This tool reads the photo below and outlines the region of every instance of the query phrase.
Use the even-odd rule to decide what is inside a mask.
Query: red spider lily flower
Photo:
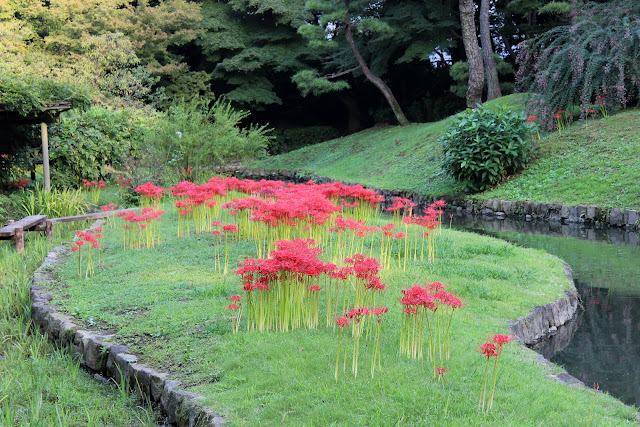
[[[215,230],[211,233],[216,236],[221,236],[223,233],[222,232],[218,230]]]
[[[103,231],[102,228],[98,227],[92,230],[97,233],[101,233]]]
[[[156,200],[160,199],[168,191],[161,187],[155,185],[149,182],[146,183],[135,188],[134,191],[138,193],[143,196],[147,197],[151,199]]]
[[[232,224],[227,224],[229,225],[224,225],[222,229],[223,229],[224,232],[237,232],[237,226]]]
[[[79,246],[72,246],[70,250],[76,252],[74,251],[78,251],[80,249]]]
[[[349,319],[346,317],[342,317],[336,320],[338,326],[344,328],[344,327],[349,325],[350,323]]]
[[[377,318],[378,322],[380,323],[382,320],[383,315],[387,313],[388,312],[388,308],[386,307],[378,307],[380,308],[376,308],[373,310],[373,314],[378,317]]]
[[[212,225],[216,227],[220,226],[222,225],[221,221],[217,220],[216,220],[212,222]]]
[[[98,243],[94,243],[93,245],[92,243],[92,247],[95,249],[97,249],[101,247]]]
[[[501,346],[513,340],[513,339],[515,335],[510,335],[512,336],[501,334],[495,334],[492,339],[493,342],[499,346]]]
[[[74,243],[78,246],[82,246],[86,243],[82,240],[78,240]]]
[[[434,282],[428,285],[428,286],[431,291],[436,292],[437,292],[446,288],[448,286],[443,284],[439,282]]]
[[[242,300],[241,296],[237,295],[235,295],[230,297],[230,300],[234,302],[240,302]]]
[[[561,115],[559,114],[554,114],[554,116],[556,119],[560,119],[561,117]]]
[[[235,304],[230,304],[227,308],[232,311],[238,310],[239,308],[239,306]]]
[[[451,371],[449,370],[444,367],[439,367],[435,368],[437,374],[441,376],[447,373]]]
[[[482,345],[478,351],[483,355],[488,358],[491,357],[497,357],[497,349],[495,344],[491,342],[486,342],[486,343]]]
[[[535,123],[537,121],[537,117],[533,115],[531,116],[529,116],[526,121],[528,122],[526,123]]]
[[[309,287],[309,290],[313,292],[319,292],[322,288],[320,286],[316,285],[313,285]]]
[[[411,315],[411,314],[415,314],[417,313],[417,309],[414,307],[408,306],[403,309],[403,310],[405,313]]]

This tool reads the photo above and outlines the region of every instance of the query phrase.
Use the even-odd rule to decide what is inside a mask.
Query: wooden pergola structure
[[[59,114],[64,111],[71,109],[73,104],[69,101],[63,101],[61,102],[49,103],[45,105],[44,110],[35,114],[24,116],[15,111],[8,111],[0,108],[0,127],[4,124],[21,125],[40,124],[43,164],[44,186],[45,190],[50,190],[50,184],[49,154],[48,143],[48,124],[59,121]],[[0,140],[0,152],[5,151],[9,146],[8,142]]]

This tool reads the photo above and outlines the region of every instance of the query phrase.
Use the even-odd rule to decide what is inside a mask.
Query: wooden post
[[[46,236],[48,240],[51,240],[53,236],[53,222],[49,219],[47,219],[45,223],[45,228]]]
[[[50,190],[50,178],[49,161],[48,138],[48,132],[47,125],[44,121],[41,124],[41,133],[42,147],[43,163],[44,185],[45,192]]]
[[[23,229],[21,228],[16,228],[15,230],[15,234],[13,239],[15,243],[16,251],[18,253],[22,253],[24,249],[24,240]]]

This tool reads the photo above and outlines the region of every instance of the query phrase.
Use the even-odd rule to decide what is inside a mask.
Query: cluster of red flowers
[[[86,179],[82,179],[83,187],[90,190],[97,189],[102,189],[106,188],[106,182],[102,180],[98,181],[89,181]]]
[[[351,265],[351,267],[347,267],[346,272],[348,272],[356,277],[356,284],[362,284],[364,288],[379,291],[385,291],[385,285],[381,283],[378,275],[382,267],[382,265],[374,258],[370,258],[360,254],[355,254],[354,256],[344,260],[345,263]],[[344,268],[340,270],[341,276],[345,270]]]
[[[304,276],[313,277],[333,271],[336,265],[322,262],[318,257],[322,251],[314,246],[316,242],[311,239],[304,240],[300,239],[288,240],[280,240],[276,242],[277,250],[272,251],[269,259],[257,259],[249,258],[244,260],[242,266],[235,272],[242,277],[245,292],[252,292],[258,290],[267,291],[280,280],[289,276],[295,277],[296,281],[301,282]]]
[[[416,205],[412,200],[407,198],[395,197],[393,202],[391,206],[386,208],[385,210],[391,212],[399,212],[404,211],[404,214],[410,215],[412,212],[412,210]]]
[[[140,185],[134,189],[135,192],[146,198],[150,200],[156,201],[160,199],[163,195],[168,192],[163,188],[155,185],[148,181],[147,183]]]
[[[494,398],[496,385],[499,357],[502,353],[504,344],[506,344],[513,340],[514,335],[495,334],[491,339],[480,346],[478,352],[486,358],[486,363],[482,383],[479,401],[479,407],[483,410],[488,411],[492,406]],[[491,382],[488,384],[488,380],[489,362],[492,357],[494,358],[493,372],[491,376]],[[487,384],[489,387],[489,391],[487,391]],[[485,408],[485,402],[487,403]]]
[[[77,271],[79,277],[83,277],[83,248],[86,248],[87,255],[86,258],[85,277],[93,276],[94,270],[92,255],[92,249],[101,249],[100,240],[103,237],[101,228],[95,228],[94,230],[96,234],[89,232],[80,231],[76,233],[77,239],[74,246],[71,247],[71,251],[79,253],[77,259],[78,265]]]
[[[124,189],[128,187],[133,183],[133,179],[132,178],[124,177],[118,177],[116,180],[116,182],[118,182],[121,188]]]
[[[500,354],[502,346],[508,343],[514,339],[514,335],[495,334],[490,341],[486,342],[480,347],[479,352],[484,356],[488,358],[491,357],[496,357]]]
[[[117,206],[117,204],[116,203],[112,203],[110,204],[101,206],[101,208],[100,208],[102,212],[107,212],[115,210],[115,209]]]
[[[140,215],[135,211],[122,211],[116,214],[116,216],[122,218],[122,220],[133,225],[124,225],[123,228],[127,229],[131,228],[134,224],[139,223],[139,228],[145,228],[147,224],[142,224],[147,221],[156,219],[160,217],[165,213],[161,210],[156,211],[152,208],[147,207],[142,210],[142,215]]]
[[[29,181],[29,179],[23,178],[18,178],[17,180],[8,182],[7,184],[10,186],[12,186],[18,188],[24,188],[28,185]]]
[[[528,116],[526,122],[528,123],[535,124],[537,120],[537,117],[534,115],[530,115],[532,116]]]
[[[121,218],[125,223],[122,228],[129,231],[124,235],[123,244],[125,248],[133,249],[137,249],[141,247],[145,247],[149,248],[154,246],[159,240],[159,230],[154,225],[155,221],[159,219],[166,212],[156,206],[152,207],[143,207],[140,215],[135,211],[120,211],[115,215]],[[134,234],[133,230],[137,229],[138,233]],[[144,237],[140,234],[144,230]]]
[[[103,237],[103,235],[98,233],[102,231],[100,228],[96,228],[95,230],[97,234],[94,234],[90,232],[86,232],[80,231],[75,234],[79,239],[75,241],[75,245],[71,249],[72,251],[76,251],[80,250],[82,246],[86,245],[90,245],[91,247],[96,249],[100,247],[99,239]]]
[[[424,310],[429,310],[434,312],[442,305],[447,306],[453,309],[462,307],[464,304],[458,297],[443,290],[446,286],[439,282],[434,282],[424,287],[416,285],[411,288],[406,288],[402,290],[404,297],[399,301],[404,306],[403,311],[407,314],[416,314]]]

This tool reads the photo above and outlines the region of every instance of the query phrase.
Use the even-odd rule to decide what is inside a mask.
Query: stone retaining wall
[[[608,208],[591,205],[581,205],[573,206],[556,203],[541,203],[529,201],[512,201],[488,199],[484,200],[459,196],[443,196],[436,198],[445,200],[448,204],[448,209],[463,213],[493,217],[497,219],[512,218],[519,218],[529,221],[534,220],[584,225],[586,227],[620,227],[629,230],[640,230],[640,211],[631,209]],[[301,183],[310,180],[320,183],[339,181],[331,178],[306,173],[299,171],[255,169],[240,167],[224,171],[243,178],[281,180]],[[394,197],[411,198],[421,209],[437,199],[408,191],[390,190],[373,187],[367,187],[384,196],[386,205],[392,203]],[[358,183],[342,182],[346,184],[354,185]]]
[[[564,297],[560,297],[554,301],[543,306],[537,306],[527,315],[519,319],[510,326],[513,333],[517,336],[520,341],[529,346],[534,345],[548,336],[555,333],[558,327],[563,326],[575,317],[578,307],[578,294],[574,285],[571,268],[565,263],[565,270],[568,278],[572,284],[571,289],[567,290]]]
[[[165,423],[172,425],[193,427],[198,426],[223,426],[224,418],[202,405],[204,398],[179,388],[179,382],[168,378],[168,374],[159,372],[146,365],[138,363],[136,355],[130,353],[126,346],[116,345],[111,341],[112,335],[101,335],[85,330],[78,326],[75,318],[57,312],[56,307],[50,304],[52,297],[43,286],[53,283],[51,272],[54,266],[59,260],[64,259],[65,247],[59,246],[49,253],[34,275],[31,291],[32,304],[31,309],[32,320],[48,337],[50,341],[62,348],[68,348],[75,358],[98,379],[110,378],[118,384],[125,380],[137,394],[153,403],[166,416]]]

